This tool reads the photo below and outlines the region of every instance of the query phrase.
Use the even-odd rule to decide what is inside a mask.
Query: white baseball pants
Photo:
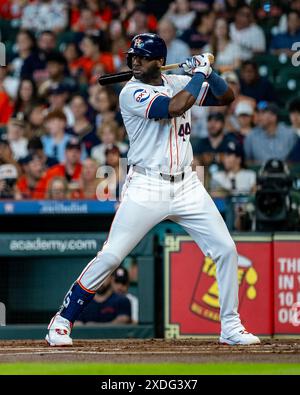
[[[107,277],[119,266],[122,261],[148,232],[154,226],[165,219],[169,219],[181,225],[194,240],[206,256],[210,256],[216,264],[219,293],[221,325],[223,335],[229,335],[242,328],[238,312],[238,295],[237,256],[236,247],[220,214],[211,198],[199,180],[196,173],[189,169],[183,180],[172,183],[168,180],[164,180],[156,173],[144,175],[130,169],[122,194],[122,201],[112,223],[108,238],[102,249],[92,261],[86,267],[77,280],[82,287],[88,291],[94,291],[98,289]]]

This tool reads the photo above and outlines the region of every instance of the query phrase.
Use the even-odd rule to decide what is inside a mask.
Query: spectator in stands
[[[208,133],[208,137],[200,139],[198,144],[194,148],[194,152],[196,156],[198,156],[200,164],[207,166],[213,165],[222,166],[222,155],[225,151],[228,145],[228,142],[233,139],[232,136],[225,134],[224,126],[225,122],[224,115],[219,112],[209,113],[207,124]]]
[[[212,35],[209,43],[203,48],[203,52],[209,52],[213,53],[215,57],[214,68],[221,72],[225,72],[231,70],[237,69],[240,65],[241,61],[241,50],[239,45],[231,40],[229,36],[229,29],[228,24],[225,18],[217,18],[215,25],[215,29]]]
[[[112,20],[112,16],[111,5],[109,1],[105,0],[85,0],[85,2],[88,8],[93,11],[93,13],[108,25],[111,21]]]
[[[294,43],[300,42],[300,11],[292,10],[287,13],[287,32],[278,34],[273,37],[270,46],[270,52],[275,55],[279,55],[283,53],[289,57],[291,57],[296,51],[291,49]]]
[[[43,54],[48,55],[54,51],[55,51],[56,47],[56,34],[51,30],[47,30],[43,29],[43,31],[38,34],[38,48]]]
[[[254,22],[254,18],[253,13],[251,7],[246,4],[243,4],[236,10],[235,19],[230,25],[230,36],[233,42],[239,45],[241,49],[241,59],[246,60],[251,59],[253,55],[264,52],[266,48],[266,41],[264,33],[262,29]]]
[[[87,115],[88,108],[86,102],[83,97],[79,95],[74,95],[70,103],[70,107],[72,114],[74,118],[74,124],[72,128],[72,133],[77,136],[80,141],[85,147],[87,154],[90,155],[92,148],[100,143],[100,141],[95,132],[94,126],[91,124],[86,115]]]
[[[252,106],[246,101],[240,101],[237,105],[235,109],[234,114],[236,118],[238,124],[238,128],[235,134],[237,139],[240,143],[243,143],[244,139],[251,131],[254,125],[254,111]]]
[[[37,49],[32,51],[32,52],[24,61],[21,71],[21,78],[30,78],[34,79],[36,83],[40,83],[44,81],[48,77],[48,73],[46,69],[46,59],[48,55],[54,51],[56,44],[56,38],[55,34],[51,31],[44,31],[39,34],[38,39],[38,45]]]
[[[289,103],[288,111],[289,109],[289,116],[292,127],[298,136],[299,138],[300,136],[300,97],[298,97],[294,99]]]
[[[82,55],[82,53],[79,47],[79,44],[76,42],[71,41],[71,42],[66,43],[63,51],[63,55],[66,60],[68,69],[70,73],[71,76],[76,79],[79,84],[80,82],[80,72],[81,74],[80,65],[80,58]]]
[[[79,180],[81,175],[82,167],[80,158],[81,154],[81,146],[78,140],[74,137],[66,144],[65,155],[65,161],[48,169],[42,178],[40,185],[40,198],[44,199],[46,192],[47,188],[50,181],[55,177],[63,177],[67,179],[68,183],[68,188],[73,194],[79,190]]]
[[[288,156],[287,161],[292,162],[297,162],[299,165],[300,161],[300,138],[298,137],[297,136],[297,140],[294,147],[292,149]]]
[[[121,161],[121,156],[119,148],[117,146],[113,146],[106,149],[105,153],[106,159],[106,165],[113,169],[115,171],[111,174],[108,174],[107,180],[108,186],[108,194],[111,199],[119,199],[121,195],[122,188],[126,177],[127,169],[127,161],[123,164]]]
[[[95,112],[95,123],[97,129],[104,123],[111,122],[115,119],[117,115],[117,111],[118,99],[114,90],[110,86],[105,88],[101,89],[96,91],[95,95],[91,97],[90,103],[92,108]]]
[[[266,77],[260,77],[258,70],[258,66],[256,62],[252,60],[247,60],[242,63],[240,73],[240,80],[241,92],[243,95],[251,97],[255,99],[257,103],[261,101],[277,101],[276,94],[273,86]]]
[[[18,161],[20,159],[25,157],[28,153],[27,148],[28,140],[25,135],[26,127],[26,123],[24,120],[23,114],[21,114],[16,117],[10,118],[7,129],[7,140],[12,150],[14,159]]]
[[[48,90],[48,98],[49,106],[47,110],[49,112],[56,111],[56,110],[60,111],[62,110],[66,117],[67,123],[67,128],[73,128],[75,121],[74,116],[70,107],[68,103],[67,103],[69,98],[70,92],[70,88],[62,83],[60,84],[53,84]]]
[[[49,182],[47,186],[46,197],[46,199],[51,200],[65,200],[69,199],[69,195],[68,182],[66,178],[61,176],[54,176]]]
[[[25,6],[27,2],[27,0],[1,0],[0,3],[0,17],[6,20],[17,22],[19,22],[20,19],[22,15],[23,9]]]
[[[222,74],[222,76],[228,84],[231,89],[232,89],[234,93],[235,99],[231,104],[229,107],[230,111],[230,113],[233,113],[238,103],[241,101],[249,103],[254,110],[256,107],[256,101],[253,97],[247,96],[241,93],[241,89],[240,82],[238,76],[235,72],[231,71],[232,72],[226,72]]]
[[[213,173],[210,182],[210,191],[213,196],[222,196],[247,195],[255,192],[256,180],[256,173],[252,170],[248,170],[243,167],[243,149],[242,145],[233,141],[229,141],[225,149],[223,160],[224,169]]]
[[[42,142],[40,137],[37,136],[33,136],[28,142],[27,148],[29,155],[39,158],[42,164],[43,168],[43,170],[46,170],[51,167],[58,164],[58,161],[54,158],[46,156],[45,152],[44,151]]]
[[[245,139],[244,144],[246,159],[249,163],[263,164],[270,159],[286,160],[290,152],[296,144],[297,137],[294,131],[284,124],[278,123],[279,110],[276,104],[272,103],[261,102],[258,106],[259,116],[259,125],[250,132]]]
[[[81,176],[79,181],[80,189],[79,193],[72,195],[72,198],[81,199],[93,199],[93,200],[97,199],[97,188],[100,181],[99,178],[96,177],[99,164],[94,159],[90,158],[86,158],[82,163],[82,169]]]
[[[176,28],[169,19],[164,19],[159,22],[158,33],[164,40],[167,46],[167,58],[166,63],[168,64],[181,63],[182,59],[184,59],[190,56],[190,50],[187,44],[181,40],[176,38]],[[173,70],[174,73],[180,74],[184,73],[183,69]]]
[[[122,154],[126,154],[128,150],[128,146],[125,142],[118,141],[118,133],[119,129],[116,120],[111,122],[106,122],[102,124],[97,133],[99,138],[100,138],[101,142],[100,144],[92,148],[91,152],[91,156],[101,165],[105,164],[106,160],[105,153],[107,149],[113,145],[117,146]]]
[[[67,119],[63,111],[59,110],[54,110],[46,116],[44,121],[45,127],[48,133],[47,135],[42,136],[42,141],[44,148],[45,154],[50,157],[52,157],[62,163],[65,159],[65,148],[71,137],[70,135],[65,133]]]
[[[12,199],[16,196],[16,191],[15,187],[18,176],[21,172],[19,164],[14,160],[12,151],[7,140],[0,135],[0,199]]]
[[[136,35],[147,32],[156,32],[157,26],[157,21],[154,15],[148,13],[146,6],[138,4],[128,16],[127,27],[126,32],[127,30],[127,35],[131,38]]]
[[[6,80],[5,82],[7,71],[7,67],[0,67],[0,127],[5,126],[13,112],[13,105],[7,92],[6,85]]]
[[[216,17],[214,11],[208,10],[201,13],[198,13],[190,29],[185,31],[180,38],[187,43],[190,48],[191,48],[192,54],[199,54],[199,53],[205,45],[209,43],[214,27]]]
[[[245,1],[243,0],[225,0],[224,2],[225,8],[225,12],[224,12],[226,19],[229,23],[234,22],[234,21],[236,14],[236,10],[240,8],[241,6],[245,4]]]
[[[0,164],[0,199],[12,199],[15,197],[16,193],[16,182],[18,175],[17,168],[12,164],[1,164],[1,161]]]
[[[43,164],[39,156],[30,154],[24,158],[21,162],[24,173],[18,180],[16,184],[16,199],[36,199],[39,195],[39,182],[43,174],[44,169]]]
[[[124,295],[129,299],[131,306],[131,314],[132,320],[130,321],[134,324],[137,324],[139,319],[139,302],[137,297],[129,292],[129,277],[128,272],[125,268],[121,267],[119,267],[112,275],[112,287],[114,291],[115,292],[119,294]]]
[[[271,0],[273,1],[266,0],[262,2],[261,0],[253,0],[251,3],[251,7],[258,21],[259,25],[267,27],[271,26],[273,27],[278,24],[280,16],[281,16],[285,9],[283,0]]]
[[[101,180],[97,188],[97,199],[101,201],[112,200],[119,200],[121,195],[122,188],[126,177],[127,169],[127,161],[123,162],[121,160],[120,151],[117,146],[113,145],[107,148],[105,152],[105,166],[99,167],[99,171],[97,177]]]
[[[121,21],[115,19],[110,22],[109,28],[109,39],[111,43],[111,51],[114,57],[116,69],[120,69],[122,65],[125,61],[126,55],[124,51],[125,48],[129,48],[130,44],[130,41],[127,36],[125,28]],[[118,60],[119,64],[115,61]]]
[[[16,96],[20,80],[22,67],[25,61],[28,57],[33,55],[36,51],[36,40],[34,34],[29,30],[20,30],[17,35],[16,42],[17,51],[13,59],[9,64],[9,68],[11,76],[10,83],[11,89],[10,93],[11,97],[15,98]]]
[[[82,77],[85,77],[87,83],[89,81],[92,75],[94,68],[99,65],[102,66],[102,70],[107,73],[111,73],[115,72],[115,67],[114,60],[112,54],[101,50],[101,46],[103,42],[100,43],[100,37],[96,36],[86,35],[81,42],[80,47],[83,55],[78,61],[77,66],[77,70],[81,69],[83,74]]]
[[[41,136],[47,133],[44,123],[45,116],[47,115],[47,111],[45,103],[42,101],[38,100],[28,115],[28,135],[29,137],[36,136]]]
[[[278,26],[273,27],[272,32],[275,30],[274,34],[282,33],[286,33],[288,29],[288,19],[287,14],[288,12],[293,10],[294,11],[300,12],[300,0],[290,0],[289,3],[288,8],[287,8],[285,13],[282,14],[279,21]]]
[[[46,70],[48,74],[48,78],[39,86],[39,96],[45,96],[48,94],[48,90],[59,85],[64,86],[67,90],[71,92],[77,90],[77,83],[74,78],[68,75],[67,64],[66,60],[62,54],[58,52],[52,52],[47,56],[46,65]]]
[[[6,138],[2,135],[0,135],[0,165],[8,164],[12,164],[17,170],[18,173],[22,172],[18,163],[14,158],[13,156],[13,152]]]
[[[287,160],[293,162],[300,162],[300,98],[298,97],[297,97],[290,102],[289,107],[289,116],[291,123],[291,125],[297,136],[298,136],[297,141],[295,145],[289,155]]]
[[[37,95],[37,88],[34,80],[26,78],[21,80],[18,89],[17,96],[14,107],[14,114],[22,113],[27,120],[30,113],[36,104],[38,100]]]
[[[29,3],[24,7],[22,16],[21,20],[21,24],[22,28],[33,30],[37,32],[40,32],[44,30],[51,30],[57,33],[62,31],[66,28],[67,24],[67,14],[66,7],[64,2],[60,2],[56,0],[36,0]]]
[[[195,11],[191,10],[189,0],[175,0],[169,3],[169,7],[166,13],[164,14],[163,19],[167,18],[167,19],[171,21],[175,28],[177,32],[182,33],[186,30],[190,28],[196,16]]]
[[[91,9],[87,7],[80,9],[80,16],[77,22],[72,25],[71,27],[73,31],[78,32],[84,33],[88,35],[97,35],[99,32],[99,30],[105,30],[107,27],[107,22],[106,22],[98,15]]]
[[[131,323],[131,307],[129,299],[125,296],[114,292],[112,288],[112,279],[110,275],[97,291],[92,301],[87,306],[81,314],[75,324],[76,325],[92,323],[126,324]]]

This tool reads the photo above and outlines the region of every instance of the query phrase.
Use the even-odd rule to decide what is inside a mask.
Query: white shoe
[[[47,342],[50,346],[56,347],[65,346],[72,346],[73,344],[72,338],[70,336],[72,327],[71,322],[57,314],[51,321],[48,327],[49,332],[48,333],[45,338]]]
[[[221,334],[221,336],[219,340],[221,344],[234,345],[248,345],[259,344],[261,343],[259,338],[250,333],[243,329],[228,337],[226,337]]]

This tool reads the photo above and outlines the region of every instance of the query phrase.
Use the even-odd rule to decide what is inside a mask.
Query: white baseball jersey
[[[161,95],[171,97],[175,95],[185,87],[191,78],[187,76],[173,75],[162,75],[163,79],[163,85],[157,86],[146,84],[138,80],[133,77],[125,86],[122,90],[119,98],[121,111],[124,122],[129,138],[130,148],[128,154],[128,165],[138,165],[146,168],[157,169],[155,168],[163,169],[164,173],[174,174],[183,171],[185,166],[190,166],[193,159],[192,147],[190,143],[191,123],[191,110],[186,111],[182,116],[170,119],[157,120],[148,118],[150,109],[152,104],[157,97]],[[204,82],[195,104],[201,106],[206,96],[209,86],[207,82]]]

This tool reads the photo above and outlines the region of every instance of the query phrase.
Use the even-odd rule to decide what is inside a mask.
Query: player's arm
[[[210,86],[208,89],[208,91],[206,95],[204,100],[198,105],[205,106],[222,106],[230,104],[234,99],[234,94],[231,88],[228,86],[227,90],[220,96],[215,96]],[[220,78],[222,77],[217,76]]]
[[[205,104],[201,103],[200,105],[226,105],[231,103],[234,99],[234,94],[225,81],[212,70],[208,58],[204,55],[198,56],[204,58],[204,63],[192,68],[193,76],[186,86],[172,98],[160,96],[153,101],[149,114],[149,118],[162,119],[176,117],[181,115],[195,104],[205,80],[209,83],[209,89],[210,93]]]

